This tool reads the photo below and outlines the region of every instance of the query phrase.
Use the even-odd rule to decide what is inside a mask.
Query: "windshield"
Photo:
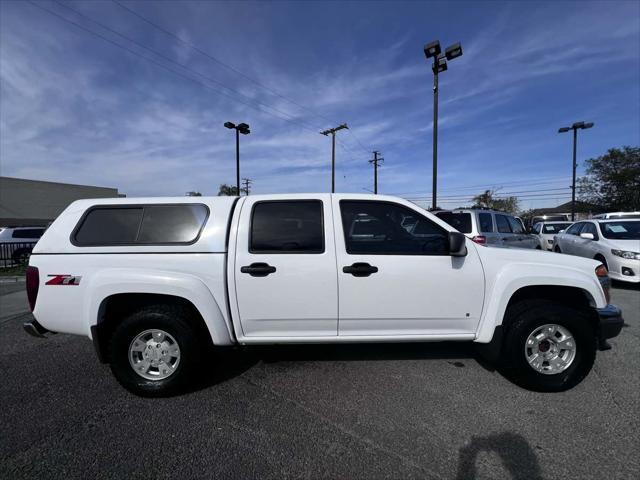
[[[600,223],[600,227],[605,238],[623,240],[640,240],[640,221],[616,221],[612,222]]]
[[[548,234],[553,234],[558,233],[562,230],[564,230],[570,226],[571,224],[569,221],[568,223],[550,224],[544,224],[543,229],[543,233]]]
[[[472,229],[471,220],[471,214],[469,213],[437,212],[436,216],[455,228],[462,233],[471,233]]]

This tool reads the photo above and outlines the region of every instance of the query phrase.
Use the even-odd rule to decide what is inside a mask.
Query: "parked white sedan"
[[[542,221],[534,224],[530,232],[537,237],[540,243],[540,248],[543,250],[553,251],[554,237],[562,231],[568,228],[573,223],[564,221]]]
[[[610,277],[617,280],[636,283],[640,283],[640,219],[631,219],[627,220],[592,220],[576,222],[562,233],[556,235],[554,243],[554,252],[563,253],[596,259],[604,263],[608,270]]]

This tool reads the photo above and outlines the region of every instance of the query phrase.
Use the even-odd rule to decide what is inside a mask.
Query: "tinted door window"
[[[521,234],[525,233],[524,228],[518,219],[517,219],[513,217],[506,217],[508,221],[512,231],[515,234]]]
[[[576,223],[567,229],[565,233],[573,235],[579,235],[580,231],[583,227],[585,223]]]
[[[580,233],[589,233],[593,234],[594,238],[594,240],[598,240],[598,235],[596,227],[593,223],[585,223],[585,225],[583,229],[582,229]]]
[[[435,215],[462,233],[472,233],[472,228],[471,213],[439,212]]]
[[[511,229],[510,224],[507,217],[504,215],[496,214],[495,216],[498,232],[503,233],[511,233]]]
[[[345,201],[340,201],[340,206],[347,253],[352,254],[385,254],[408,255],[448,255],[448,232],[427,218],[404,206],[388,202],[366,201]],[[410,217],[413,227],[409,230],[404,227]]]
[[[478,216],[480,227],[480,232],[485,233],[489,233],[494,232],[492,214],[488,213],[479,213]]]
[[[255,253],[324,253],[324,243],[323,208],[321,201],[311,200],[307,201],[283,201],[261,202],[256,203],[253,208],[250,237],[250,252]]]

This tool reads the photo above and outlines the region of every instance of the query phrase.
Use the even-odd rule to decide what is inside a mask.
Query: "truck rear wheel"
[[[178,306],[166,305],[151,305],[139,309],[124,319],[115,330],[110,341],[109,350],[111,370],[120,384],[136,395],[151,397],[167,396],[180,392],[194,376],[202,356],[202,345],[190,322],[190,312]]]
[[[588,314],[582,309],[546,300],[520,302],[511,308],[507,314],[508,326],[504,347],[505,365],[509,376],[519,385],[530,390],[548,392],[566,391],[581,382],[591,370],[596,357],[596,336]]]

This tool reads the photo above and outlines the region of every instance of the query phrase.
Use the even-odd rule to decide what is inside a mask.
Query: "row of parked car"
[[[435,212],[437,216],[457,229],[478,244],[507,248],[530,248],[591,258],[601,261],[607,267],[611,278],[622,281],[640,283],[640,212],[619,212],[597,215],[591,219],[574,222],[554,218],[547,220],[539,217],[535,219],[531,229],[527,229],[519,218],[503,212],[477,209],[461,209],[459,210]]]
[[[0,267],[6,267],[18,264],[26,263],[33,247],[43,234],[46,229],[44,226],[22,226],[18,227],[11,226],[7,227],[0,227]]]

